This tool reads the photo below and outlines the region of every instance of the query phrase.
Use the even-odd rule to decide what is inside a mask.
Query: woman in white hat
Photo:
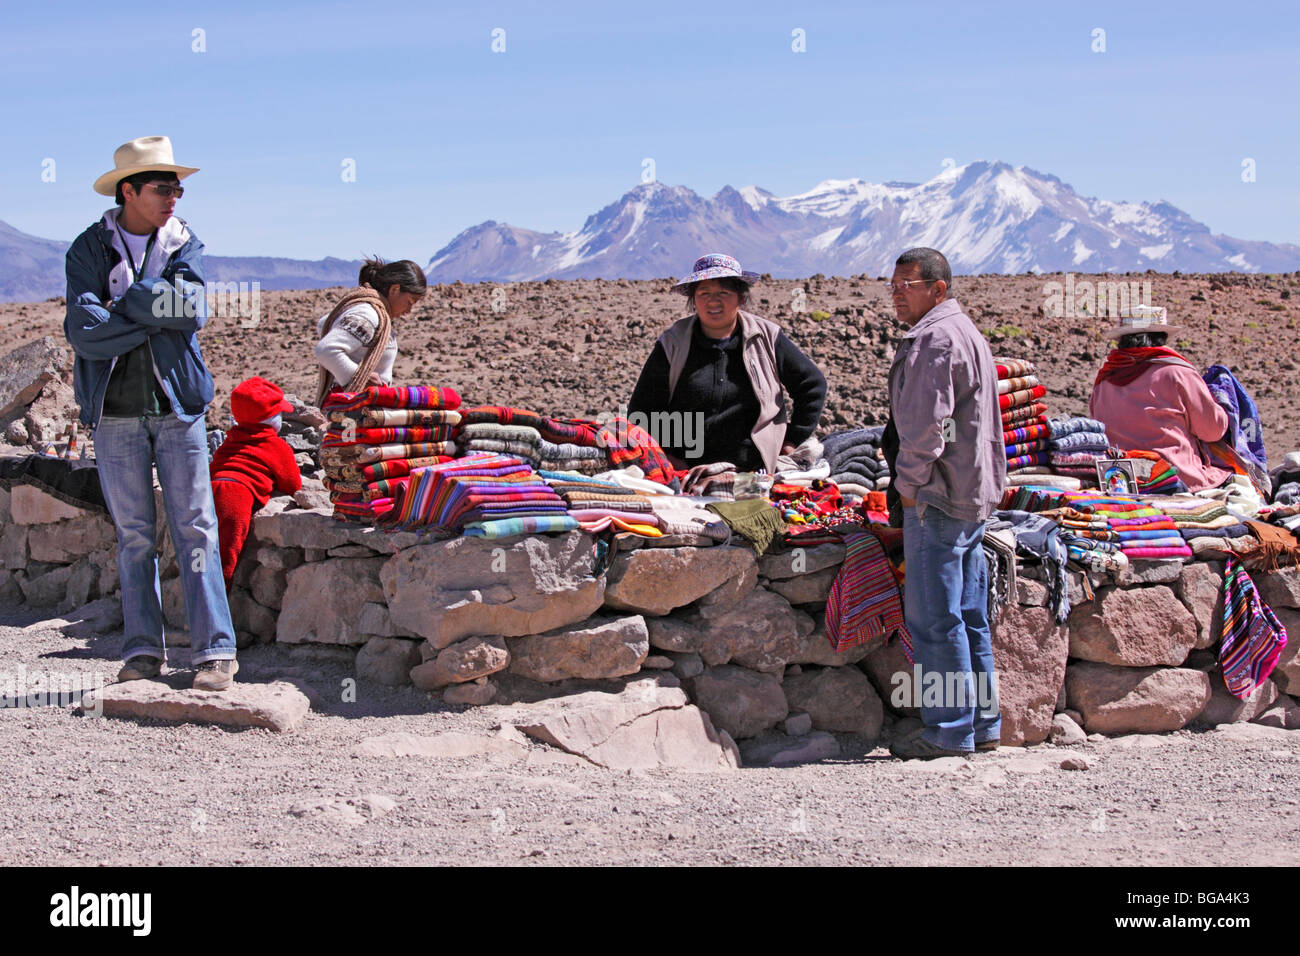
[[[1191,493],[1220,486],[1232,474],[1210,463],[1201,443],[1214,443],[1223,437],[1229,426],[1228,415],[1214,400],[1199,373],[1181,354],[1165,345],[1169,333],[1182,329],[1169,325],[1165,308],[1136,307],[1131,316],[1122,317],[1118,327],[1107,331],[1104,338],[1117,341],[1097,375],[1090,402],[1091,416],[1104,424],[1110,441],[1121,448],[1154,451],[1176,467],[1180,478]]]
[[[675,285],[693,309],[660,336],[629,399],[629,414],[640,414],[650,423],[647,428],[678,467],[725,461],[735,464],[740,471],[775,470],[777,460],[814,435],[826,396],[826,381],[820,370],[773,322],[743,310],[758,274],[742,270],[735,257],[712,253],[697,259],[691,273]],[[788,421],[782,389],[790,395],[793,408]]]

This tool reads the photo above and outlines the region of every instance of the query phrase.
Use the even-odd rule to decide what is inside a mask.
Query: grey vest
[[[782,328],[774,322],[741,310],[738,322],[742,337],[742,358],[760,406],[759,416],[751,432],[751,438],[768,472],[775,472],[777,459],[784,441],[787,421],[776,361],[775,345]],[[677,321],[659,337],[669,363],[669,398],[673,394],[686,362],[697,317],[691,315]]]

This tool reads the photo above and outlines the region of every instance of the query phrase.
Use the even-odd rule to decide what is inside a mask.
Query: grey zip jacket
[[[889,389],[891,410],[899,440],[894,486],[900,495],[964,521],[984,520],[997,508],[1006,485],[1006,462],[994,364],[987,342],[956,300],[946,299],[929,311],[901,339],[889,372]]]

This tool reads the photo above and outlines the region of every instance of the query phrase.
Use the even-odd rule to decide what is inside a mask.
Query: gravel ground
[[[361,681],[353,704],[340,700],[349,665],[281,647],[261,646],[241,652],[241,679],[299,678],[314,687],[321,699],[304,725],[290,734],[78,716],[69,705],[0,710],[0,773],[7,791],[0,838],[1,865],[262,864],[813,864],[1294,865],[1300,861],[1300,733],[1236,724],[1232,729],[1118,738],[1066,749],[1048,745],[924,763],[895,761],[859,738],[841,737],[845,756],[821,764],[716,775],[608,772],[534,743],[526,760],[493,756],[454,758],[361,756],[353,747],[367,737],[396,732],[430,736],[450,731],[487,735],[514,711],[506,707],[452,709],[410,688],[395,690]],[[0,672],[57,672],[112,679],[121,634],[71,637],[27,609],[0,609]],[[1062,770],[1060,761],[1081,754],[1091,766],[1083,771]],[[172,664],[184,665],[188,650],[178,647]]]

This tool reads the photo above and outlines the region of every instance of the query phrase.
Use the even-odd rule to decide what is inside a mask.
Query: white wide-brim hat
[[[174,172],[180,180],[196,172],[199,168],[177,165],[174,161],[171,140],[165,136],[149,136],[132,140],[117,148],[114,153],[115,168],[99,177],[92,186],[98,194],[115,197],[117,184],[122,180],[137,173],[149,171]]]
[[[1113,340],[1132,334],[1147,333],[1168,333],[1182,331],[1183,327],[1168,324],[1167,309],[1163,307],[1134,306],[1129,316],[1121,316],[1119,326],[1103,332],[1103,338]]]

